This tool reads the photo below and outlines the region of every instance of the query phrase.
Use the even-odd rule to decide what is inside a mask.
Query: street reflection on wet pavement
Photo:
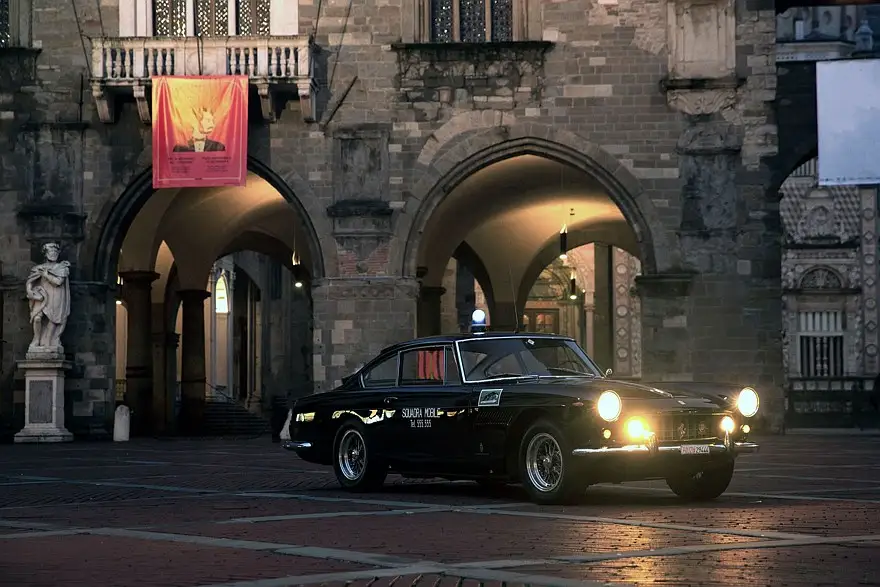
[[[677,499],[662,482],[591,486],[577,505],[548,507],[530,504],[518,486],[489,491],[469,482],[413,481],[391,476],[382,492],[350,495],[339,490],[331,470],[306,463],[267,440],[137,440],[127,443],[76,443],[48,446],[0,445],[0,585],[20,586],[229,587],[279,587],[287,585],[354,585],[428,587],[439,585],[764,585],[880,585],[880,436],[790,436],[761,438],[761,453],[740,459],[730,491],[714,502],[695,504]]]

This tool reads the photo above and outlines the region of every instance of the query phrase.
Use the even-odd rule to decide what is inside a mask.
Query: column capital
[[[689,295],[694,280],[697,276],[697,272],[685,271],[675,273],[671,272],[641,275],[635,277],[635,281],[636,293],[640,296],[664,297],[668,298],[683,297]]]
[[[199,289],[181,289],[176,292],[183,303],[201,303],[207,298],[211,297],[211,293],[205,290]]]
[[[132,285],[140,285],[147,286],[160,277],[160,274],[153,271],[135,270],[125,271],[119,273],[119,277],[123,278],[123,286],[131,284]]]
[[[413,300],[418,297],[419,283],[413,278],[389,276],[371,276],[363,277],[322,278],[312,281],[312,294],[313,300],[337,300],[356,299],[379,300],[409,299]]]

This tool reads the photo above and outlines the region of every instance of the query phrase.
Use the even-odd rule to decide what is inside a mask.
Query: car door
[[[393,451],[396,444],[394,440],[391,404],[394,396],[398,395],[397,386],[399,354],[395,352],[380,358],[361,373],[358,390],[347,392],[346,408],[355,412],[364,424],[369,434],[368,441],[373,444],[373,450],[380,455],[388,455]]]
[[[465,457],[471,431],[469,424],[469,392],[462,387],[458,368],[451,345],[435,344],[410,348],[400,353],[400,368],[398,393],[392,394],[391,406],[396,410],[390,421],[390,429],[393,436],[395,459],[405,463],[407,468],[413,471],[451,472],[457,470]]]

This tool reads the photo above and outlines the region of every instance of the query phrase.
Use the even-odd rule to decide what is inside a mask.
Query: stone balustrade
[[[151,78],[155,76],[248,75],[260,98],[264,118],[274,121],[279,98],[294,96],[299,100],[305,121],[314,121],[314,95],[316,87],[313,60],[317,47],[305,36],[274,36],[264,37],[236,36],[211,38],[195,37],[169,38],[134,37],[94,39],[92,45],[91,84],[101,122],[112,123],[115,119],[115,102],[118,95],[133,95],[137,103],[140,117],[144,123],[150,123]]]

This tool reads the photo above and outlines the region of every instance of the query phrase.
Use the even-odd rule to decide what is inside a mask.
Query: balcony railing
[[[92,90],[102,122],[109,123],[115,121],[115,95],[127,93],[135,97],[142,122],[150,123],[151,77],[157,76],[218,75],[247,75],[258,91],[264,116],[268,120],[274,120],[276,113],[275,105],[279,96],[295,95],[299,99],[304,120],[314,121],[314,93],[316,88],[313,57],[316,48],[307,37],[297,36],[248,37],[247,36],[210,38],[192,37],[178,38],[160,37],[98,38],[92,42]]]
[[[789,377],[786,393],[786,426],[790,428],[846,428],[850,427],[869,428],[880,428],[880,411],[878,390],[874,388],[874,377],[843,376],[841,377]]]

